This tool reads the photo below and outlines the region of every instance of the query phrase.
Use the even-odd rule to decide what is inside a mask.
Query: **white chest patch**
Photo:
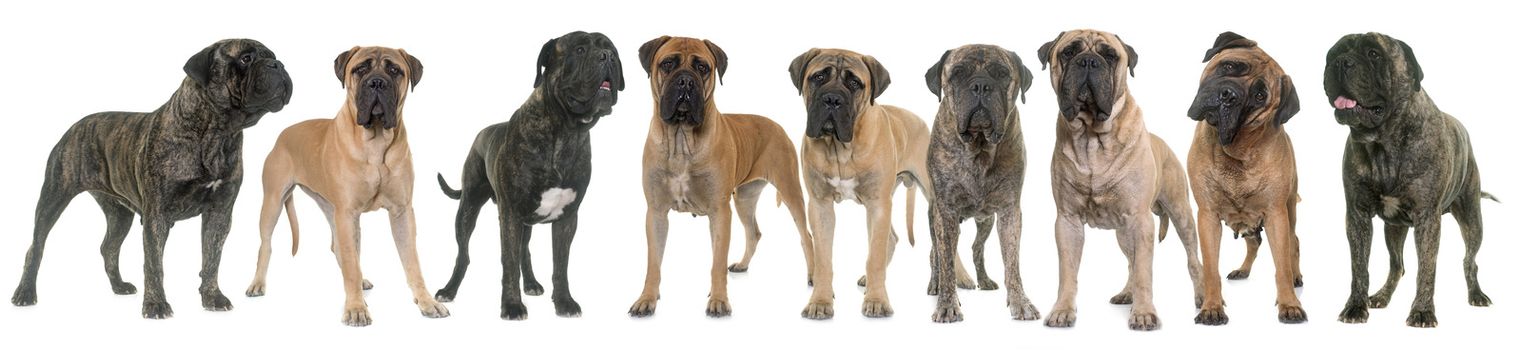
[[[835,188],[836,194],[835,202],[839,202],[843,200],[850,200],[860,202],[857,197],[855,189],[857,184],[855,178],[847,179],[843,179],[836,177],[826,179],[830,185]]]
[[[574,190],[563,188],[551,188],[542,193],[539,206],[534,213],[543,217],[542,222],[553,221],[563,214],[565,206],[575,201],[577,194]]]
[[[1385,216],[1389,217],[1393,217],[1397,215],[1400,211],[1400,201],[1398,198],[1387,196],[1382,196],[1383,212]]]
[[[205,187],[214,190],[219,189],[220,185],[224,183],[224,181],[220,179],[217,179],[205,185]]]

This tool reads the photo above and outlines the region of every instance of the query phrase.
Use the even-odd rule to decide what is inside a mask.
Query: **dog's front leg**
[[[1219,259],[1222,225],[1218,214],[1212,210],[1213,206],[1201,203],[1197,218],[1197,224],[1202,261],[1201,281],[1203,289],[1203,301],[1194,323],[1206,325],[1225,325],[1230,321],[1224,309],[1224,302],[1221,287],[1222,283],[1219,271]]]
[[[571,295],[568,285],[568,270],[569,250],[578,227],[578,213],[575,207],[567,211],[552,225],[553,263],[552,285],[554,289],[551,298],[555,306],[557,315],[563,317],[579,317],[581,313],[581,308]]]
[[[932,243],[932,272],[935,278],[937,301],[936,310],[932,316],[932,321],[941,323],[960,322],[963,317],[961,312],[954,282],[954,251],[957,246],[957,239],[959,235],[959,219],[954,211],[943,202],[937,201],[932,204],[930,223],[933,238]]]
[[[362,283],[363,279],[359,265],[359,252],[357,238],[359,234],[358,219],[359,212],[347,208],[337,207],[334,211],[334,217],[332,223],[335,229],[334,234],[333,250],[337,258],[342,276],[345,293],[345,303],[342,321],[346,325],[359,327],[371,325],[371,318],[362,293]]]
[[[142,311],[143,318],[156,319],[165,319],[173,316],[173,311],[166,299],[163,287],[163,252],[169,231],[173,223],[160,215],[153,213],[146,213],[143,220],[144,230],[144,295]]]
[[[1005,286],[1007,293],[1007,305],[1010,310],[1012,318],[1018,320],[1035,320],[1040,319],[1040,313],[1028,298],[1023,288],[1023,283],[1020,271],[1020,240],[1022,232],[1022,211],[1018,205],[1013,205],[997,214],[997,227],[1005,273]],[[981,264],[978,263],[981,276]]]
[[[669,226],[666,208],[647,207],[646,226],[647,250],[647,273],[642,293],[630,308],[628,312],[633,317],[646,317],[652,315],[655,311],[657,303],[660,297],[659,286],[661,279],[661,267]]]
[[[868,239],[869,247],[866,276],[866,293],[862,307],[862,315],[869,317],[892,317],[893,311],[885,288],[886,268],[891,258],[893,246],[891,227],[892,195],[892,188],[885,190],[887,194],[867,203],[866,207],[869,235]]]
[[[1058,251],[1059,267],[1059,294],[1056,302],[1045,321],[1045,325],[1049,327],[1072,327],[1076,322],[1076,312],[1075,299],[1077,288],[1077,275],[1083,252],[1084,240],[1083,226],[1079,218],[1071,213],[1063,212],[1059,207],[1059,212],[1055,222],[1055,234]]]
[[[521,260],[527,258],[521,255],[524,250],[521,246],[525,244],[526,232],[531,230],[531,226],[523,224],[524,220],[515,216],[509,211],[510,206],[504,204],[499,206],[499,219],[501,230],[502,269],[503,273],[501,299],[501,318],[509,320],[522,320],[527,318],[526,306],[522,303],[522,293],[520,289],[520,280],[522,273],[522,267]]]
[[[1132,284],[1128,286],[1133,302],[1128,327],[1133,330],[1149,331],[1160,328],[1160,322],[1153,301],[1153,283],[1152,278],[1156,232],[1154,218],[1150,212],[1150,205],[1132,213],[1131,220],[1126,227],[1119,230],[1121,235],[1118,239],[1127,241],[1132,258],[1130,269]]]
[[[1438,326],[1438,322],[1435,316],[1435,309],[1433,301],[1434,287],[1441,221],[1441,213],[1439,212],[1413,218],[1416,248],[1418,258],[1417,281],[1417,293],[1407,320],[1407,325],[1411,327],[1430,328]]]
[[[1350,294],[1344,309],[1339,316],[1339,321],[1346,323],[1366,323],[1369,316],[1368,308],[1369,304],[1368,297],[1369,277],[1368,266],[1372,235],[1372,222],[1373,214],[1361,209],[1351,196],[1347,204],[1346,233],[1350,248],[1352,277],[1351,281]]]
[[[719,198],[711,203],[715,203],[715,210],[709,216],[713,256],[712,260],[710,293],[706,312],[709,317],[728,317],[732,312],[727,293],[727,263],[731,234],[731,209],[729,205],[729,198]]]
[[[203,308],[212,311],[224,311],[231,310],[233,306],[229,300],[220,289],[218,279],[220,262],[225,242],[230,230],[231,215],[237,192],[237,186],[233,186],[232,191],[216,203],[206,212],[202,214],[202,268],[199,276],[203,279],[199,289],[201,296]]]
[[[420,271],[419,262],[416,245],[416,227],[413,209],[409,206],[399,210],[388,209],[390,224],[394,241],[404,269],[408,285],[414,296],[414,300],[423,315],[430,318],[440,318],[449,316],[449,310],[429,294]]]
[[[808,221],[814,237],[813,247],[814,251],[813,277],[810,281],[814,289],[809,302],[802,314],[807,318],[819,320],[832,318],[834,293],[833,288],[833,243],[835,223],[834,204],[829,201],[811,197],[808,206]]]
[[[1295,253],[1295,230],[1289,219],[1288,213],[1281,209],[1268,213],[1268,218],[1265,229],[1270,246],[1272,258],[1276,268],[1276,276],[1278,315],[1279,321],[1283,323],[1303,323],[1306,319],[1305,311],[1294,291],[1294,282],[1297,277],[1295,266],[1297,257]]]

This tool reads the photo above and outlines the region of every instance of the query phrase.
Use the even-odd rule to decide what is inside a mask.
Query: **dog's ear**
[[[720,85],[722,85],[723,77],[727,69],[727,55],[719,46],[712,42],[705,39],[703,41],[712,54],[715,60],[714,64]]]
[[[1285,123],[1297,113],[1300,109],[1300,104],[1297,91],[1292,80],[1289,75],[1285,75],[1280,78],[1279,84],[1280,88],[1279,104],[1275,118],[1276,123],[1281,125]]]
[[[1222,51],[1235,48],[1248,48],[1256,46],[1256,42],[1241,36],[1231,31],[1227,31],[1220,34],[1211,48],[1206,51],[1204,58],[1202,62],[1208,62],[1216,55]]]
[[[1410,81],[1415,91],[1422,91],[1421,82],[1424,76],[1421,68],[1415,57],[1414,53],[1409,45],[1402,41],[1391,39],[1400,46],[1405,64],[1406,72],[1409,76]]]
[[[1019,90],[1018,94],[1022,104],[1026,101],[1026,94],[1032,86],[1033,82],[1032,73],[1024,63],[1020,56],[1015,51],[1007,51],[1007,53],[1010,57],[1018,70],[1019,78],[1018,82],[1019,86]],[[1011,101],[1011,106],[1015,105],[1013,99]]]
[[[334,62],[334,70],[337,78],[343,87],[347,87],[346,83],[348,74],[347,73],[347,68],[349,61],[353,54],[359,50],[360,46],[355,46],[349,50],[340,53],[336,58]]]
[[[1051,61],[1052,57],[1051,58],[1052,50],[1057,42],[1066,32],[1059,32],[1058,36],[1051,41],[1044,44],[1038,49],[1038,60],[1041,64],[1041,69],[1044,70],[1047,68],[1047,64]]]
[[[885,67],[874,57],[869,55],[863,55],[862,59],[869,71],[871,82],[871,104],[876,105],[875,99],[881,95],[888,87],[891,83],[891,79],[889,74]]]
[[[927,86],[932,93],[936,95],[939,101],[941,100],[942,84],[942,74],[944,69],[944,65],[952,50],[946,50],[937,62],[930,67],[925,74],[925,78]]]
[[[558,38],[552,38],[543,45],[537,59],[536,66],[536,73],[533,87],[537,88],[546,80],[545,75],[553,64],[556,56]]]
[[[822,51],[817,48],[813,48],[806,51],[792,60],[788,70],[793,84],[801,96],[803,85],[805,79],[804,74],[808,64]]]
[[[402,49],[398,49],[399,53],[404,57],[408,66],[410,85],[409,89],[415,89],[416,86],[420,81],[423,74],[423,66],[419,59]]]
[[[648,76],[652,73],[652,67],[654,56],[660,48],[672,38],[669,36],[662,36],[643,43],[639,51],[639,55],[641,64]]]
[[[623,91],[625,87],[625,80],[621,62],[621,57],[618,52],[616,45],[613,45],[610,39],[606,39],[604,35],[597,33],[597,35],[602,36],[609,42],[609,47],[611,51],[613,66],[616,74],[611,78],[615,79],[612,83],[614,89],[618,91]]]
[[[197,85],[204,86],[209,82],[214,58],[222,44],[216,43],[203,49],[188,59],[183,68],[184,71]]]
[[[1138,62],[1138,56],[1136,52],[1132,46],[1125,43],[1117,34],[1115,37],[1117,41],[1121,43],[1125,50],[1127,55],[1127,63],[1130,75],[1130,76],[1134,77],[1134,70]]]

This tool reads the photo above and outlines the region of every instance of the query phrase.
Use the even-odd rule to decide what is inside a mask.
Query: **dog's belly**
[[[1084,197],[1082,207],[1077,214],[1084,223],[1095,228],[1112,230],[1127,227],[1134,218],[1123,199],[1112,194]]]
[[[1216,208],[1218,216],[1224,224],[1232,230],[1236,235],[1244,235],[1255,231],[1264,225],[1264,216],[1262,212],[1250,210],[1231,205],[1218,205]]]
[[[556,220],[564,213],[565,208],[576,200],[578,194],[574,189],[564,188],[550,188],[541,193],[538,207],[534,210],[534,214],[541,218],[538,222],[542,223],[549,222]]]

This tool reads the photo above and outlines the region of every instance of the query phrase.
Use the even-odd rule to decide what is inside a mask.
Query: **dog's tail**
[[[905,215],[907,235],[909,243],[911,247],[915,245],[914,224],[914,210],[916,198],[916,186],[914,181],[905,181],[905,186],[907,190],[906,196]]]
[[[295,256],[298,250],[299,244],[299,228],[294,208],[293,196],[287,196],[284,202],[284,208],[288,218],[292,235],[292,242],[291,255]]]
[[[1482,199],[1488,199],[1497,203],[1502,203],[1499,199],[1492,194],[1487,192],[1486,192],[1481,191],[1480,195]]]
[[[446,196],[452,199],[457,200],[461,199],[462,191],[453,189],[448,185],[444,177],[440,172],[437,176],[437,179],[442,190]]]

